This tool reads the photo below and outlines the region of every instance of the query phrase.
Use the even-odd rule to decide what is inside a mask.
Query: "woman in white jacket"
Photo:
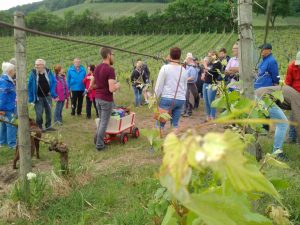
[[[181,116],[182,110],[186,100],[187,80],[187,74],[186,70],[182,66],[180,62],[181,54],[181,49],[175,47],[170,49],[170,53],[169,57],[170,59],[168,64],[163,66],[160,70],[157,80],[155,88],[155,92],[156,96],[160,98],[159,108],[168,112],[169,112],[172,118],[171,120],[171,124],[173,128],[173,132],[176,133],[178,132],[179,121]],[[160,123],[161,128],[163,129],[166,123]]]

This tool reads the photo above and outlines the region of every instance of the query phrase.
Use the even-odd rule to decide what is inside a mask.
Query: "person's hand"
[[[53,99],[55,100],[53,101],[58,102],[59,101],[59,97],[57,97]]]
[[[201,76],[201,80],[204,81],[205,80],[205,76],[204,72]]]
[[[5,112],[4,111],[0,111],[0,116],[4,116],[5,114]]]
[[[87,78],[88,80],[92,80],[94,78],[92,76],[88,76]]]
[[[117,89],[120,89],[120,85],[121,86],[119,82],[118,82],[115,84]]]

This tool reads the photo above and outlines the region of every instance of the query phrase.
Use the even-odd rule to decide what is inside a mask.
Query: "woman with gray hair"
[[[35,63],[35,68],[30,73],[28,85],[28,95],[29,103],[34,104],[36,115],[36,122],[40,129],[43,129],[43,113],[45,109],[46,117],[45,130],[49,131],[54,130],[51,126],[52,110],[51,111],[52,105],[52,97],[56,101],[58,101],[58,97],[55,90],[56,86],[56,79],[51,70],[45,67],[46,63],[44,59],[37,59]]]
[[[16,107],[16,90],[15,85],[13,80],[15,77],[15,66],[12,64],[5,61],[2,65],[2,69],[3,73],[0,79],[0,118],[5,121],[10,122],[14,119],[15,115],[14,115]],[[8,145],[10,149],[15,149],[16,145],[17,128],[13,125],[2,122],[0,125],[0,146]]]

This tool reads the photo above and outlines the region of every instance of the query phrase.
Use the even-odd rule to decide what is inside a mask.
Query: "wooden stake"
[[[239,54],[238,58],[239,62],[239,71],[242,82],[242,88],[243,94],[247,97],[252,99],[254,98],[253,75],[254,69],[253,64],[254,52],[252,29],[253,29],[252,22],[252,8],[253,0],[238,0],[238,20],[239,42]]]
[[[26,33],[23,31],[15,29],[14,31],[15,43],[16,72],[17,78],[16,91],[17,89],[17,107],[19,124],[18,127],[18,135],[20,158],[20,168],[21,188],[24,195],[24,201],[28,201],[30,196],[30,191],[29,182],[27,178],[27,174],[32,171],[31,152],[31,143],[29,122],[28,105],[27,75],[26,74]],[[21,27],[25,27],[24,14],[20,12],[15,12],[14,17],[14,25]]]

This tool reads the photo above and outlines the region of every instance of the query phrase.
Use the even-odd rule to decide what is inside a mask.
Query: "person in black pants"
[[[90,89],[91,83],[91,82],[94,78],[94,75],[95,65],[89,65],[88,68],[88,73],[84,79],[83,82],[85,86],[86,90],[85,92],[86,94],[86,114],[87,119],[91,119],[91,109],[93,104],[96,112],[97,117],[99,117],[98,112],[96,105],[95,98],[96,93],[95,89]]]
[[[82,107],[84,95],[85,87],[83,81],[85,77],[86,73],[86,72],[85,68],[81,65],[80,64],[80,59],[75,57],[74,61],[74,65],[73,65],[68,69],[67,76],[67,82],[69,90],[71,94],[72,111],[71,113],[74,117],[77,108],[77,115],[80,116],[82,111]]]

